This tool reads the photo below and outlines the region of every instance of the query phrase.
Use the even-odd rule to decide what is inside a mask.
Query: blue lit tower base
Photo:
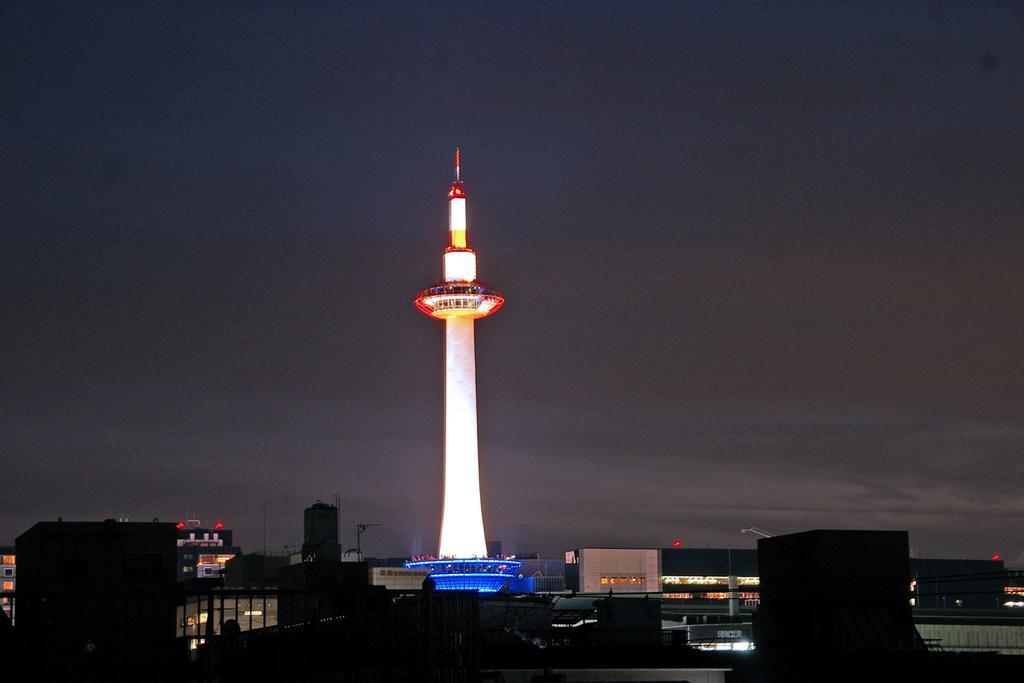
[[[434,581],[436,590],[472,590],[484,593],[491,593],[499,591],[511,580],[517,578],[522,562],[516,560],[500,558],[447,558],[449,559],[412,560],[405,563],[405,568],[428,569],[430,578]]]

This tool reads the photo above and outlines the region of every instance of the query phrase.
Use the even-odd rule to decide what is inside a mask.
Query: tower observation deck
[[[521,563],[511,558],[487,558],[481,501],[479,472],[474,328],[475,320],[492,315],[502,307],[504,299],[500,293],[477,280],[476,254],[467,244],[466,196],[461,176],[460,151],[456,149],[455,178],[449,190],[449,244],[443,253],[443,280],[420,292],[413,303],[422,313],[445,321],[445,394],[443,508],[438,555],[435,559],[414,558],[406,566],[429,569],[438,589],[457,589],[490,592],[498,590],[514,576]]]

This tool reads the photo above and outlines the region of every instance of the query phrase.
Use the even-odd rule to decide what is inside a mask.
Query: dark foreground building
[[[623,594],[609,587],[634,586],[631,553],[596,553],[585,573],[617,578],[602,594],[523,595],[431,590],[391,590],[367,584],[367,564],[326,561],[285,564],[286,558],[243,557],[226,578],[175,582],[174,525],[107,523],[43,523],[18,538],[18,624],[12,628],[0,623],[0,660],[7,665],[4,681],[424,681],[698,681],[724,683],[871,680],[1011,680],[1024,664],[1018,657],[928,651],[915,629],[910,612],[912,569],[903,532],[816,531],[762,540],[759,554],[709,550],[672,552],[666,564],[679,589],[721,592],[724,577],[729,594],[760,588],[762,601],[756,616],[756,638],[751,637],[749,616],[756,606],[742,603],[738,615],[719,603],[681,607],[658,592]]]
[[[19,610],[17,627],[0,621],[0,661],[4,662],[3,682],[96,681],[169,682],[174,681],[477,680],[479,672],[479,605],[477,593],[422,592],[405,596],[367,585],[367,569],[364,563],[315,562],[276,567],[278,587],[229,588],[218,578],[177,582],[177,529],[175,524],[107,522],[44,522],[36,525],[16,539],[20,582],[12,600]],[[272,606],[275,617],[280,600],[286,623],[268,625],[267,610]]]
[[[19,575],[16,606],[19,654],[30,666],[28,680],[149,680],[153,671],[169,668],[173,658],[175,629],[176,546],[177,530],[174,524],[107,522],[40,522],[16,539]]]
[[[940,681],[1007,680],[1024,665],[1022,658],[983,653],[973,655],[929,651],[916,629],[911,608],[911,565],[906,531],[818,530],[758,540],[761,603],[754,617],[754,634],[757,645],[751,677],[759,681],[827,681],[904,680]]]

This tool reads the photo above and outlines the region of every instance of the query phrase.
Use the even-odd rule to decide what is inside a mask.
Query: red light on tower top
[[[1001,561],[1002,559],[1001,554],[997,552],[992,555],[991,558],[992,561]]]
[[[176,527],[179,530],[183,530],[187,527],[185,521],[181,521],[177,522]]]
[[[672,547],[678,549],[682,547],[682,543],[681,539],[675,539],[672,544]]]
[[[455,178],[448,194],[449,199],[465,199],[465,194],[463,184],[461,180],[461,163],[460,150],[457,146],[455,154]],[[464,244],[460,246],[465,246]]]
[[[214,525],[214,529],[215,529],[219,530],[224,528],[224,524],[221,520],[217,520]]]

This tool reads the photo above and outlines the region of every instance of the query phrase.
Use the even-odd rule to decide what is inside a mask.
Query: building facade
[[[397,590],[408,591],[421,589],[425,580],[430,573],[426,570],[391,566],[387,567],[369,567],[369,583],[373,586],[382,586],[390,590]]]
[[[16,546],[0,546],[0,606],[9,621],[14,624],[16,607],[12,594],[16,591]]]
[[[1007,598],[1008,577],[1003,560],[944,559],[910,558],[912,604],[919,608],[942,609],[950,608],[989,609],[1015,606]]]
[[[661,550],[662,565],[661,588],[664,598],[709,603],[724,602],[733,597],[745,606],[756,606],[759,601],[759,581],[757,558],[757,551],[753,549],[668,548]]]
[[[192,579],[217,578],[222,577],[227,562],[241,553],[240,548],[232,544],[232,531],[225,528],[223,523],[218,521],[209,527],[203,527],[200,520],[181,520],[177,524],[177,576],[179,581]]]
[[[566,552],[565,560],[567,588],[584,593],[636,593],[661,592],[661,551],[657,549],[591,548],[582,548]]]

